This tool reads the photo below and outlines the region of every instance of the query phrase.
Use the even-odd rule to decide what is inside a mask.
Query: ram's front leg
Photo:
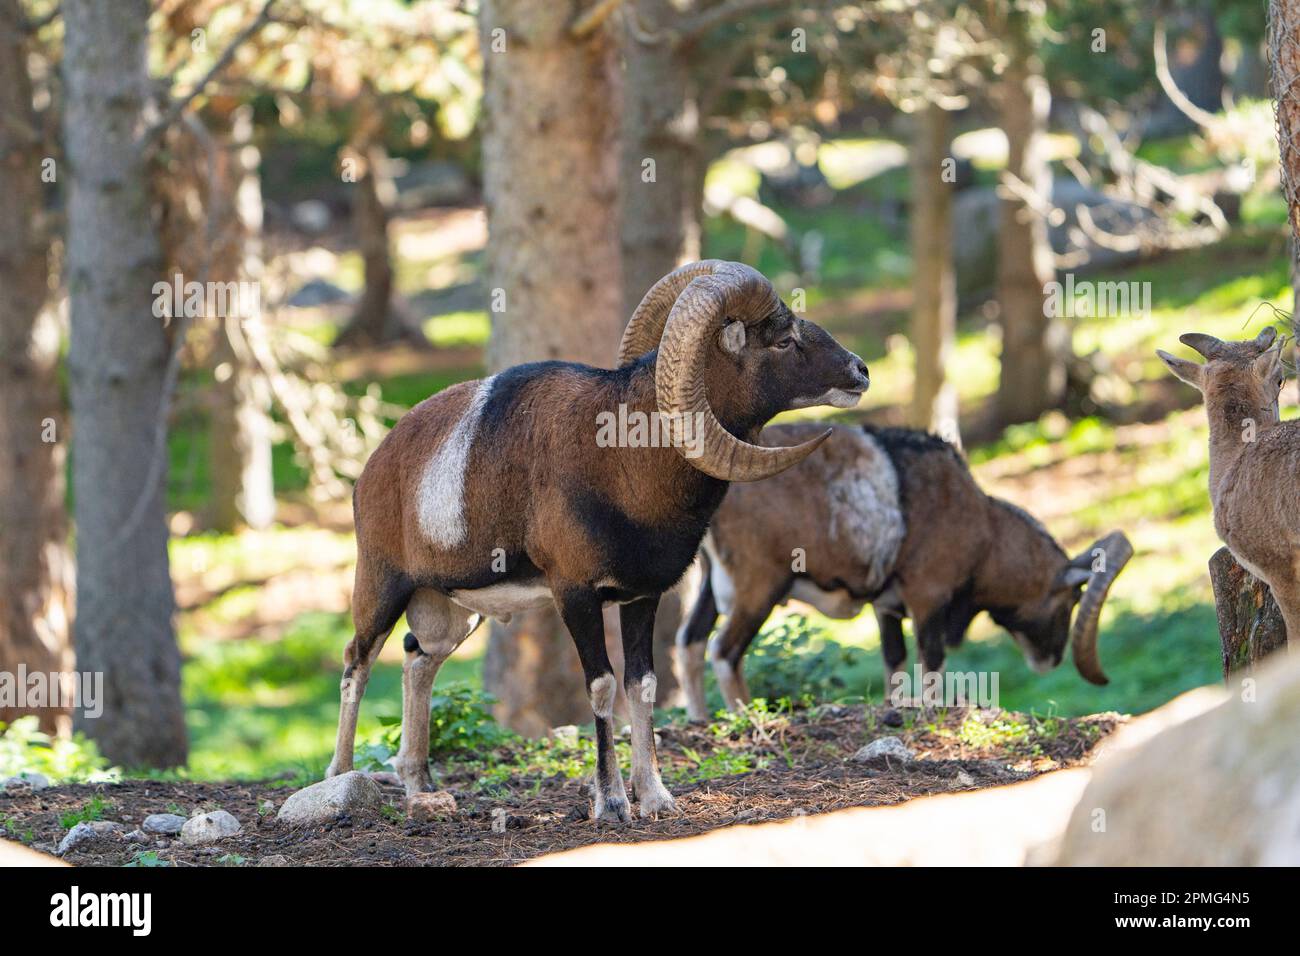
[[[613,717],[616,681],[606,650],[601,600],[595,590],[584,588],[556,592],[556,602],[562,618],[576,645],[583,669],[594,718],[597,744],[597,763],[594,786],[594,818],[599,821],[624,822],[629,821],[629,806],[615,751]]]
[[[673,799],[663,785],[660,776],[654,737],[653,713],[657,689],[653,666],[653,640],[655,616],[660,598],[656,596],[621,605],[620,618],[624,655],[624,684],[632,719],[632,792],[639,805],[641,817],[648,817],[676,810]]]

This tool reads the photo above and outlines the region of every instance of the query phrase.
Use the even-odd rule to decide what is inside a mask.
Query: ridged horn
[[[704,374],[716,333],[728,319],[751,323],[764,318],[779,306],[779,299],[769,281],[754,269],[738,263],[712,261],[682,267],[656,285],[646,297],[648,301],[661,286],[666,293],[682,284],[663,326],[656,369],[657,408],[673,430],[674,446],[694,467],[716,478],[729,481],[754,481],[773,476],[802,461],[829,436],[830,430],[807,442],[792,447],[767,447],[751,444],[733,436],[719,423],[707,400]],[[647,331],[655,322],[653,306],[641,315]],[[633,348],[640,348],[642,332],[637,331]]]
[[[1092,572],[1085,591],[1078,604],[1071,637],[1074,663],[1081,676],[1092,684],[1104,685],[1109,682],[1100,664],[1097,646],[1099,617],[1111,585],[1133,554],[1132,545],[1122,531],[1115,531],[1095,542],[1087,551],[1090,555],[1100,548],[1106,556],[1101,568]]]
[[[721,260],[702,260],[681,266],[661,278],[647,291],[629,319],[620,343],[618,361],[620,367],[631,363],[641,356],[659,347],[661,338],[671,309],[686,286],[696,277],[713,274],[715,268],[728,264]]]

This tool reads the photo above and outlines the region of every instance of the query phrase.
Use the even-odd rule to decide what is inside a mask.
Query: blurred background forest
[[[0,669],[104,671],[106,714],[71,725],[66,713],[0,711],[0,776],[30,767],[55,777],[96,775],[115,765],[215,778],[321,773],[331,752],[354,557],[349,486],[386,429],[412,405],[453,383],[529,359],[560,357],[610,366],[624,320],[649,284],[681,261],[703,257],[745,260],[771,277],[784,298],[868,361],[874,384],[860,407],[837,418],[929,427],[962,444],[983,487],[1034,512],[1071,551],[1113,527],[1128,532],[1137,554],[1107,602],[1100,643],[1111,685],[1087,686],[1070,667],[1034,676],[1006,635],[981,618],[950,668],[999,671],[1003,707],[1044,715],[1143,711],[1220,676],[1219,643],[1205,562],[1217,546],[1208,505],[1206,423],[1195,393],[1167,376],[1153,351],[1189,329],[1239,339],[1293,307],[1289,218],[1280,188],[1263,3],[1222,0],[884,0],[856,3],[743,0],[412,0],[126,0],[0,1],[0,586]],[[435,690],[435,747],[482,746],[507,726],[529,734],[587,718],[575,654],[548,613],[477,632],[444,667]],[[793,603],[770,620],[748,663],[752,690],[770,701],[825,702],[882,694],[874,618],[835,623]],[[400,701],[401,639],[387,646],[362,715],[361,738],[376,761],[391,753]],[[240,283],[237,305],[191,307],[183,293],[160,314],[154,282]],[[1053,288],[1101,290],[1090,302]]]

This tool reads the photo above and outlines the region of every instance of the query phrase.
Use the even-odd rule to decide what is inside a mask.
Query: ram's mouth
[[[805,408],[821,406],[828,406],[844,409],[855,408],[867,388],[833,388],[818,396],[796,399],[792,404],[791,408]]]

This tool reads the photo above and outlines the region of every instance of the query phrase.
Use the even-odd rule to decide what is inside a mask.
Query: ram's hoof
[[[594,818],[598,823],[611,824],[627,824],[630,820],[630,808],[626,797],[610,797],[602,801],[598,801],[595,809]]]
[[[648,794],[639,798],[639,811],[641,818],[656,818],[660,815],[670,815],[678,812],[674,799],[665,789],[657,793]]]

